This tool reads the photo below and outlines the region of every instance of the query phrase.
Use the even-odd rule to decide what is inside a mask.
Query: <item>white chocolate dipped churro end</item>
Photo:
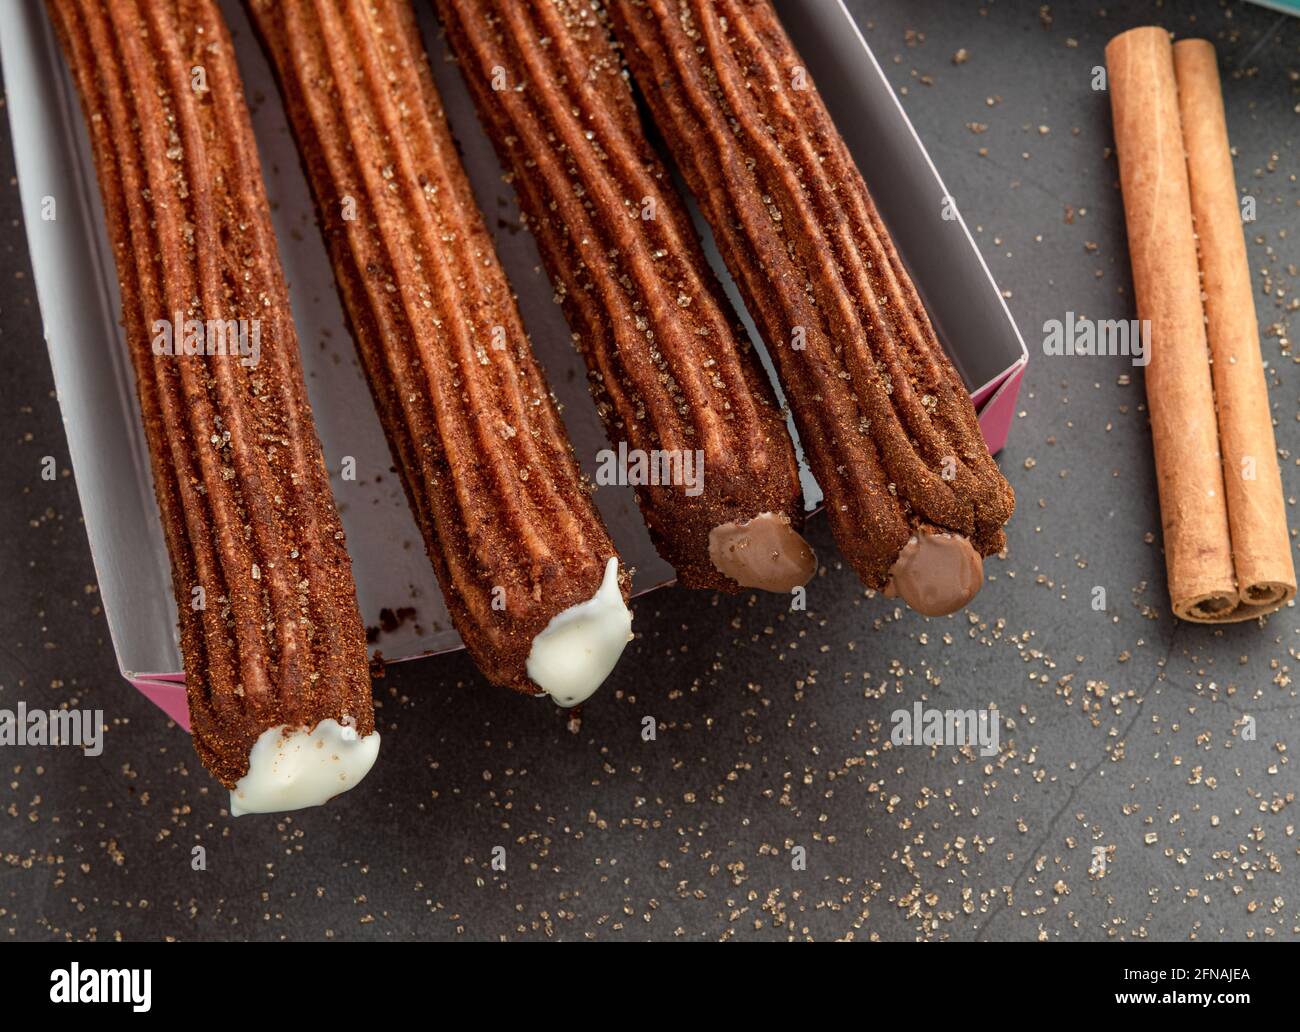
[[[978,594],[983,582],[983,560],[966,537],[945,532],[937,533],[919,532],[911,537],[895,562],[883,593],[888,597],[901,597],[914,611],[929,616],[944,616],[960,610]]]
[[[356,786],[368,773],[376,759],[381,738],[377,731],[361,737],[346,719],[343,725],[332,719],[322,720],[311,732],[304,729],[292,731],[283,726],[269,728],[260,735],[250,752],[248,773],[238,781],[230,796],[231,816],[287,811],[321,805]]]
[[[730,522],[714,527],[709,536],[709,558],[718,570],[744,587],[784,593],[807,583],[816,571],[816,555],[784,514],[764,512],[747,521]]]
[[[601,587],[591,599],[573,606],[556,615],[533,641],[526,665],[528,676],[562,707],[573,707],[589,698],[610,673],[631,638],[631,613],[624,602],[619,585],[617,557],[609,557]]]

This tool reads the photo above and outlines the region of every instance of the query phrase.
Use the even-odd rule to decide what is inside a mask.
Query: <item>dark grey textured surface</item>
[[[1294,668],[1300,636],[1294,607],[1266,622],[1217,630],[1177,625],[1168,610],[1141,378],[1119,359],[1043,359],[1040,326],[1070,310],[1102,319],[1132,315],[1107,99],[1088,84],[1108,37],[1150,21],[1217,42],[1240,187],[1259,200],[1249,240],[1265,347],[1288,498],[1296,494],[1300,378],[1285,327],[1293,297],[1299,212],[1295,172],[1300,23],[1240,3],[1092,4],[874,2],[851,5],[977,237],[1035,354],[1003,464],[1020,496],[1006,559],[989,563],[990,582],[967,614],[927,622],[866,594],[839,562],[822,519],[810,531],[826,569],[809,590],[809,613],[785,613],[779,599],[661,591],[635,603],[636,642],[574,730],[559,710],[485,686],[462,655],[393,667],[376,686],[385,741],[380,763],[360,789],[315,812],[232,821],[184,735],[119,678],[100,610],[32,290],[7,143],[0,197],[0,330],[6,366],[1,382],[0,706],[73,704],[105,708],[112,730],[98,760],[64,749],[0,749],[0,935],[6,938],[673,938],[1294,939],[1300,929],[1300,872],[1291,748],[1300,740]],[[998,706],[1005,721],[999,755],[889,745],[889,714],[919,698],[936,707]],[[63,475],[51,484],[38,476],[42,456],[55,455]],[[1107,588],[1109,612],[1090,609],[1093,587]],[[644,715],[660,722],[658,741],[641,741]],[[207,871],[191,871],[192,846],[207,848]],[[506,847],[506,873],[490,870],[492,847]],[[791,870],[791,846],[807,849],[807,870]],[[1244,716],[1257,720],[1257,740],[1242,740]]]

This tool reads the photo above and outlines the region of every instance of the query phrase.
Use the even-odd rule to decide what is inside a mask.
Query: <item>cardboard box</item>
[[[0,26],[0,44],[28,243],[53,371],[106,616],[122,675],[184,727],[189,724],[169,565],[154,497],[150,464],[119,316],[117,281],[81,111],[42,3],[25,0],[12,4]],[[369,628],[381,625],[381,610],[415,609],[415,617],[380,635],[370,650],[390,663],[460,648],[397,476],[344,320],[307,186],[268,65],[238,2],[221,4],[235,40],[298,331],[307,386],[352,557],[362,617]],[[853,152],[935,322],[936,329],[970,390],[991,450],[1006,440],[1028,352],[981,256],[887,80],[843,4],[784,1],[776,5]],[[586,387],[586,374],[529,235],[518,229],[517,207],[455,67],[449,61],[429,4],[416,4],[445,108],[539,357],[564,408],[564,419],[583,467],[590,474],[606,441]],[[671,581],[672,572],[651,546],[630,488],[603,488],[595,496],[640,594]],[[705,229],[706,248],[738,311],[744,310]],[[820,492],[805,468],[805,496],[810,509],[820,501]],[[345,455],[356,459],[356,480],[339,477]],[[54,198],[55,219],[42,219],[44,198]]]

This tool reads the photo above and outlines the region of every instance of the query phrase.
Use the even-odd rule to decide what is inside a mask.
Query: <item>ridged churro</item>
[[[334,0],[294,3],[249,0],[248,6],[271,59],[313,192],[344,306],[401,477],[457,629],[482,673],[495,683],[530,693],[546,692],[564,706],[584,700],[609,673],[629,638],[628,575],[591,500],[452,141],[412,13],[405,0],[376,4]]]
[[[744,586],[785,592],[809,580],[816,559],[797,531],[803,513],[793,445],[768,382],[702,253],[685,206],[646,139],[619,56],[591,0],[436,0],[436,6],[481,116],[513,184],[589,371],[590,387],[617,455],[693,457],[695,479],[637,486],[638,501],[656,546],[685,586],[735,591]]]
[[[767,0],[611,0],[612,24],[640,88],[707,220],[774,361],[814,473],[822,487],[837,544],[868,587],[899,594],[916,610],[934,616],[965,606],[982,585],[982,557],[1001,551],[1015,497],[986,449],[968,393],[944,352],[846,146]]]
[[[239,76],[227,30],[212,0],[49,0],[48,7],[82,100],[120,283],[123,316],[173,576],[194,745],[204,765],[231,790],[233,814],[317,805],[355,785],[368,771],[378,751],[364,634],[341,528],[305,391],[295,331]]]

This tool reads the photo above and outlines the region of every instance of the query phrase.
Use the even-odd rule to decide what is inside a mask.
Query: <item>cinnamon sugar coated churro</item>
[[[173,575],[194,745],[204,765],[231,790],[232,814],[314,806],[352,787],[366,775],[378,751],[364,636],[349,561],[305,391],[296,338],[239,76],[226,28],[211,0],[49,0],[48,7],[76,84],[87,121],[121,292],[122,310]],[[214,349],[214,329],[227,334],[238,324],[244,347]]]
[[[587,490],[452,142],[410,7],[405,1],[375,4],[330,0],[309,4],[250,0],[249,8],[274,66],[317,206],[346,312],[394,457],[457,630],[481,671],[495,683],[530,693],[546,692],[565,706],[589,697],[613,667],[631,634],[626,602],[630,581]]]
[[[767,0],[611,0],[612,22],[632,72],[706,219],[772,356],[812,468],[825,494],[836,542],[867,586],[898,594],[920,611],[937,616],[967,604],[982,582],[981,557],[1001,551],[1015,497],[988,452],[966,389],[938,343],[931,323],[843,141]]]
[[[592,391],[612,445],[646,454],[699,455],[700,483],[640,486],[636,495],[655,544],[685,586],[736,591],[743,586],[786,592],[810,579],[816,559],[796,530],[801,520],[801,495],[794,449],[769,384],[705,259],[684,205],[647,141],[619,58],[596,6],[587,0],[436,0],[436,7],[488,132],[506,166],[589,371]]]

